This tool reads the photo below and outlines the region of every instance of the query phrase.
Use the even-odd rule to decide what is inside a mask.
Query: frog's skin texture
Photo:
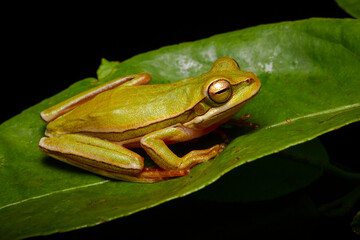
[[[204,150],[194,150],[182,157],[178,157],[168,148],[169,144],[186,141],[205,135],[233,117],[243,106],[247,102],[257,94],[261,85],[259,80],[253,73],[241,71],[235,61],[227,57],[217,59],[210,71],[197,77],[193,77],[169,84],[148,85],[151,79],[149,73],[143,73],[121,77],[86,91],[64,101],[42,112],[41,116],[44,121],[48,123],[44,137],[39,142],[40,149],[49,155],[64,162],[101,175],[115,179],[138,182],[152,182],[161,181],[173,177],[186,175],[194,165],[208,160],[219,154],[224,148],[223,143]],[[129,149],[136,147],[142,147],[159,167],[158,169],[144,168],[143,157]]]

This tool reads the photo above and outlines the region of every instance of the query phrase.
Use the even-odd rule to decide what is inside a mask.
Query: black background
[[[10,14],[2,20],[2,54],[3,58],[0,99],[2,108],[1,122],[6,120],[44,99],[53,95],[79,80],[88,77],[95,77],[101,58],[122,61],[135,55],[168,45],[205,38],[217,34],[263,24],[304,19],[312,17],[323,17],[342,18],[351,17],[332,1],[251,1],[228,2],[224,1],[207,2],[204,6],[194,2],[166,2],[158,5],[136,2],[93,3],[79,6],[54,4],[36,5],[28,3],[5,7],[2,12]],[[256,211],[272,208],[274,204],[282,205],[282,201],[288,202],[287,198],[298,199],[298,195],[292,194],[272,202],[249,204],[245,208],[238,205],[195,200],[187,197],[172,201],[151,209],[108,223],[89,229],[84,229],[69,233],[52,235],[48,238],[59,239],[73,236],[81,239],[89,236],[122,237],[142,237],[152,235],[157,238],[175,238],[187,238],[193,236],[215,236],[228,238],[233,237],[262,235],[273,236],[285,235],[290,236],[332,236],[339,234],[350,238],[354,237],[349,224],[353,213],[340,218],[300,219],[296,217],[279,223],[275,228],[273,224],[254,225],[252,230],[239,233],[235,228],[241,223],[236,222],[239,214],[249,214],[249,210]],[[356,163],[359,159],[357,149],[357,139],[360,132],[359,122],[324,135],[320,138],[327,149],[331,160],[340,162],[359,170]],[[337,190],[337,181],[333,179],[328,180],[326,176],[304,191],[314,192],[318,188],[325,189],[327,194]]]

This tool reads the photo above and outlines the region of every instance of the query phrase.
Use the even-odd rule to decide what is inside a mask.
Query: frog
[[[159,84],[149,84],[152,76],[146,72],[118,77],[69,98],[41,112],[40,117],[47,123],[44,137],[39,140],[39,148],[49,156],[66,163],[108,178],[131,182],[152,183],[184,176],[189,174],[194,166],[214,158],[224,150],[226,144],[220,143],[206,149],[192,150],[180,157],[170,149],[169,145],[199,138],[215,130],[221,125],[233,118],[247,102],[256,96],[261,87],[260,80],[251,72],[241,71],[235,60],[229,57],[223,57],[216,60],[209,71],[195,77],[191,77],[171,83]],[[135,152],[134,148],[143,148],[158,167],[144,167],[144,158],[140,154]]]

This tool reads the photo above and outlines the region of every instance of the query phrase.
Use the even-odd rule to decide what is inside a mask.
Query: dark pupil
[[[227,88],[225,88],[217,92],[216,93],[216,94],[220,94],[223,93],[229,89]]]

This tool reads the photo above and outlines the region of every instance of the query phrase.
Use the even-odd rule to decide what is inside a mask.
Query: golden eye
[[[224,103],[228,101],[232,95],[232,90],[231,85],[227,80],[223,79],[219,79],[214,81],[209,85],[208,90],[208,95],[210,98],[212,100],[217,103]]]

